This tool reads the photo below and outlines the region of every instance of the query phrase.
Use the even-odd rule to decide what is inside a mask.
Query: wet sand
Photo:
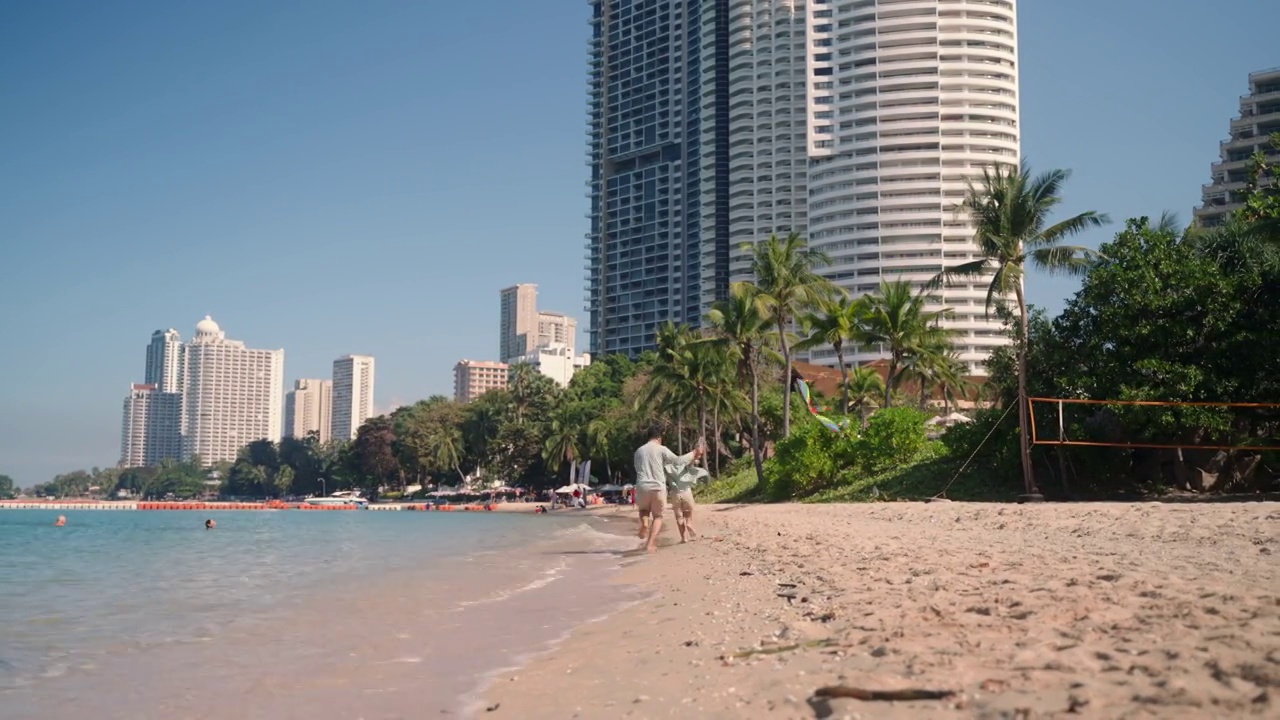
[[[660,553],[625,569],[617,579],[651,593],[650,598],[604,622],[580,627],[565,643],[519,670],[499,675],[487,693],[485,718],[1045,718],[1054,717],[1135,718],[1280,717],[1280,505],[1273,503],[1175,505],[1155,503],[1016,506],[936,503],[841,506],[725,506],[700,509],[703,540],[682,546],[668,527]],[[815,690],[834,684],[869,690],[920,689],[952,691],[946,699],[890,702],[815,698]],[[609,507],[594,514],[631,517]]]

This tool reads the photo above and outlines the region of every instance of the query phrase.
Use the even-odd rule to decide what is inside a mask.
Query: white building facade
[[[375,358],[363,355],[349,355],[336,359],[333,364],[331,425],[330,436],[336,440],[350,440],[355,438],[361,425],[374,414]]]
[[[590,354],[574,355],[571,347],[563,344],[552,344],[534,351],[514,360],[512,364],[528,364],[563,388],[568,386],[576,372],[590,365],[591,359]]]
[[[304,439],[314,432],[319,442],[324,443],[330,441],[332,426],[332,381],[323,379],[300,379],[295,381],[294,389],[285,394],[283,436]]]
[[[130,468],[156,465],[166,459],[179,460],[182,453],[181,431],[182,411],[182,394],[160,391],[154,384],[132,384],[123,406],[120,467]]]
[[[539,329],[540,320],[537,308],[537,286],[533,284],[517,284],[500,291],[500,326],[499,330],[500,346],[499,358],[504,361],[508,358],[522,355],[535,346]]]
[[[147,349],[144,383],[154,385],[158,391],[168,393],[181,393],[183,389],[183,347],[179,333],[172,328],[167,330],[155,330]]]
[[[1280,151],[1270,146],[1270,136],[1280,131],[1280,67],[1254,72],[1249,75],[1249,94],[1240,97],[1240,115],[1231,121],[1229,138],[1220,143],[1220,159],[1211,166],[1212,182],[1202,187],[1202,205],[1194,210],[1194,216],[1198,224],[1205,227],[1214,227],[1223,223],[1229,215],[1243,207],[1250,159],[1254,153],[1260,151],[1268,155],[1273,163],[1280,159]]]
[[[197,325],[195,337],[185,347],[186,373],[184,400],[184,421],[183,458],[187,460],[197,457],[205,464],[235,460],[240,449],[256,440],[278,441],[281,435],[284,350],[251,350],[241,341],[228,340],[215,321],[208,316]]]
[[[539,311],[538,316],[538,331],[537,342],[530,350],[557,345],[567,346],[570,356],[575,352],[576,345],[577,319],[560,313]]]
[[[462,359],[454,366],[454,383],[455,401],[468,404],[491,390],[504,389],[508,386],[509,366],[505,363]]]

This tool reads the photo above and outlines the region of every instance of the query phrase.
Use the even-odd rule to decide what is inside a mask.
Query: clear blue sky
[[[44,1],[0,3],[0,339],[0,470],[25,486],[75,468],[113,465],[118,456],[120,405],[130,383],[143,379],[143,347],[154,329],[173,326],[188,338],[197,319],[211,313],[229,335],[254,347],[286,348],[286,378],[327,376],[332,358],[351,352],[377,355],[380,408],[451,390],[451,367],[460,357],[487,358],[496,354],[497,289],[520,281],[540,284],[542,306],[583,318],[586,46],[588,6],[584,0],[488,0],[484,2],[174,1],[104,3]],[[1025,153],[1036,167],[1071,167],[1067,210],[1098,209],[1122,218],[1174,209],[1187,219],[1251,71],[1280,64],[1274,29],[1280,26],[1280,4],[1253,0],[1023,0],[1021,9],[1022,121]],[[1057,311],[1073,284],[1035,279],[1031,299]]]

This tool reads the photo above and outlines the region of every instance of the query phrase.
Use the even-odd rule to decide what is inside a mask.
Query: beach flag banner
[[[797,377],[795,381],[797,385],[797,388],[802,396],[809,411],[823,426],[832,431],[838,433],[843,432],[848,428],[849,420],[845,418],[838,422],[829,418],[824,415],[815,407],[811,393],[807,384],[804,380]]]

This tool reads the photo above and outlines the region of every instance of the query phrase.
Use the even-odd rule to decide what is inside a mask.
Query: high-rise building
[[[375,360],[372,356],[357,355],[348,355],[333,361],[332,390],[331,439],[346,440],[354,439],[361,425],[373,415],[374,401]]]
[[[920,289],[941,270],[975,258],[972,223],[955,211],[969,182],[995,163],[1018,164],[1020,148],[1015,0],[871,0],[842,4],[794,0],[740,0],[637,3],[595,0],[591,49],[591,224],[588,286],[593,352],[629,352],[652,347],[655,324],[668,320],[696,325],[725,280],[751,280],[749,255],[740,245],[795,231],[834,260],[822,273],[855,296],[874,291],[882,281],[905,280]],[[974,277],[931,294],[931,307],[953,307],[957,351],[974,373],[995,347],[1007,342],[1001,324],[985,315],[987,279]],[[883,348],[864,346],[847,358],[862,363],[882,357]],[[814,362],[835,363],[829,351],[817,350]],[[683,211],[700,207],[697,223]]]
[[[732,93],[727,131],[731,148],[729,160],[729,248],[731,282],[751,280],[750,255],[743,246],[776,234],[782,238],[792,232],[805,234],[807,213],[806,173],[809,137],[806,132],[809,44],[807,40],[805,3],[798,0],[730,0],[728,32],[731,38],[729,76]],[[814,65],[829,65],[834,41],[826,36],[813,42]],[[835,115],[834,106],[814,110],[817,116],[826,121]],[[834,78],[814,79],[813,88],[834,87]],[[833,13],[832,8],[815,5],[815,12]]]
[[[206,464],[235,460],[240,449],[251,442],[263,439],[278,441],[281,435],[284,350],[251,350],[241,341],[228,340],[216,322],[207,316],[196,325],[195,337],[185,347],[186,363],[183,454],[184,460],[198,457]]]
[[[577,319],[560,313],[548,312],[538,312],[538,337],[536,343],[531,350],[557,345],[567,347],[570,355],[574,355],[576,348]]]
[[[286,393],[284,412],[284,436],[302,439],[315,432],[320,443],[328,442],[331,436],[332,381],[320,379],[297,379],[293,390]]]
[[[155,386],[159,392],[172,393],[181,393],[183,386],[183,366],[182,345],[179,333],[173,329],[154,331],[147,349],[144,383]]]
[[[1194,210],[1194,217],[1200,226],[1213,227],[1222,224],[1228,215],[1243,207],[1243,195],[1248,177],[1248,163],[1253,154],[1260,151],[1274,158],[1280,157],[1280,151],[1270,146],[1270,135],[1280,132],[1280,67],[1250,73],[1249,78],[1249,94],[1240,98],[1240,115],[1231,121],[1229,138],[1220,143],[1220,160],[1211,166],[1212,182],[1202,187],[1202,206]]]
[[[971,220],[956,212],[969,183],[994,164],[1018,165],[1020,146],[1016,13],[1013,1],[882,0],[832,8],[834,17],[823,17],[814,5],[809,10],[809,83],[813,86],[806,106],[809,131],[808,236],[810,245],[833,259],[821,272],[854,296],[874,291],[882,281],[904,280],[919,288],[943,270],[979,257]],[[955,347],[971,373],[983,373],[983,361],[1008,339],[999,320],[985,312],[989,278],[965,278],[932,294],[934,308],[953,307],[955,316],[942,324],[957,332]],[[847,359],[858,364],[884,357],[884,347],[858,347]],[[814,362],[834,363],[829,353],[813,353]]]
[[[174,392],[163,392],[155,384],[133,384],[123,406],[120,467],[138,467],[155,465],[166,459],[179,459],[182,453],[181,430],[182,408],[182,394]]]
[[[500,291],[500,348],[499,357],[504,360],[508,358],[525,354],[536,345],[539,328],[539,320],[537,308],[537,286],[533,284],[518,284]]]
[[[728,0],[591,0],[589,144],[591,207],[587,259],[591,352],[635,354],[654,345],[657,327],[667,321],[697,325],[713,301],[724,296],[728,286],[729,167]]]
[[[471,402],[490,390],[505,389],[508,383],[509,366],[505,363],[463,359],[454,366],[454,378],[455,400],[464,403]]]

